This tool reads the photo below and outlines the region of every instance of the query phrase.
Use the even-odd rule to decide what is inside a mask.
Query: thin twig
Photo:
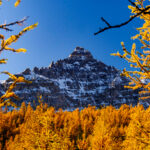
[[[0,29],[3,29],[7,31],[14,31],[8,27],[11,26],[18,24],[18,25],[22,25],[28,18],[29,17],[25,17],[25,18],[19,21],[12,22],[7,24],[4,24],[0,25]]]
[[[101,16],[101,20],[106,23],[108,27],[112,26],[102,17]]]
[[[146,11],[150,9],[150,6],[149,6],[142,10],[143,9],[141,9],[134,3],[130,0],[128,1],[137,8],[140,12],[132,16],[131,17],[131,18],[126,21],[122,23],[117,25],[113,25],[113,26],[108,23],[108,21],[106,21],[102,16],[101,20],[108,26],[104,28],[100,28],[98,32],[94,33],[94,35],[96,35],[110,29],[117,28],[121,27],[128,24],[130,22],[135,18],[139,16],[143,13],[146,14],[150,14],[150,12],[148,12]]]

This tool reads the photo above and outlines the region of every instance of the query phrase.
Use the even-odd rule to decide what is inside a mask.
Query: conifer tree
[[[137,39],[139,40],[141,45],[141,49],[136,50],[136,43],[133,43],[131,50],[132,51],[128,51],[126,48],[124,43],[122,41],[121,43],[124,54],[120,54],[118,51],[116,54],[111,54],[117,56],[126,60],[130,63],[130,67],[135,68],[134,70],[130,71],[126,71],[126,69],[123,70],[122,75],[127,77],[130,78],[131,81],[128,86],[124,86],[126,87],[134,90],[135,89],[141,88],[142,89],[140,92],[141,96],[140,99],[145,99],[150,98],[150,96],[146,95],[144,97],[144,94],[150,93],[150,81],[149,83],[150,75],[150,5],[144,5],[144,0],[136,0],[136,2],[129,6],[129,10],[130,9],[132,14],[134,14],[131,17],[136,15],[142,12],[141,14],[137,16],[140,19],[144,21],[144,24],[140,27],[137,28],[138,34],[131,38],[133,39]]]
[[[16,106],[15,103],[13,103],[11,99],[12,97],[19,100],[19,98],[13,91],[14,88],[16,87],[17,83],[21,83],[21,82],[25,83],[29,83],[31,82],[24,79],[26,78],[22,77],[17,77],[14,75],[6,71],[1,72],[8,75],[13,81],[11,85],[10,85],[8,89],[5,93],[5,94],[0,97],[0,107],[2,107],[8,105]],[[18,41],[19,38],[25,33],[30,30],[34,29],[37,25],[37,23],[32,25],[31,25],[25,28],[16,35],[11,35],[7,40],[3,34],[0,34],[0,41],[1,39],[0,46],[0,54],[4,51],[11,51],[16,53],[25,52],[26,52],[26,49],[23,48],[15,49],[9,46],[12,46],[10,45]],[[17,25],[23,25],[23,24],[27,19],[28,18],[24,18],[24,19],[17,21],[6,24],[1,24],[0,27],[1,30],[9,31],[13,31],[10,27]],[[6,64],[8,59],[2,59],[4,58],[0,59],[0,64]],[[22,0],[16,0],[16,1],[14,5],[16,8]],[[0,5],[2,5],[2,0],[0,0]]]
[[[131,0],[127,0],[132,4],[127,7],[131,10],[131,14],[130,19],[120,24],[116,25],[110,25],[110,23],[103,18],[101,18],[102,20],[106,25],[106,27],[101,29],[97,32],[94,34],[96,35],[110,29],[122,27],[122,26],[126,25],[133,20],[133,19],[138,18],[144,22],[142,26],[137,28],[138,34],[131,38],[134,40],[138,40],[140,42],[141,46],[141,48],[137,50],[136,45],[136,43],[133,43],[131,50],[132,51],[128,51],[125,46],[124,42],[121,42],[122,47],[123,51],[123,55],[118,52],[111,55],[118,56],[124,59],[128,62],[130,63],[130,67],[133,68],[131,71],[127,71],[126,69],[123,69],[122,75],[128,77],[131,81],[128,86],[124,86],[127,88],[133,89],[133,90],[141,88],[139,89],[143,89],[139,91],[141,95],[140,99],[146,99],[150,98],[149,94],[150,92],[150,66],[150,5],[148,5],[150,0],[135,0],[135,2],[132,2]]]

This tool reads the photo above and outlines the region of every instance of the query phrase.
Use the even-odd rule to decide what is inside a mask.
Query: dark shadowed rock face
[[[33,105],[33,101],[38,103],[37,97],[42,94],[44,102],[49,103],[47,104],[56,108],[73,109],[79,107],[81,108],[89,105],[94,105],[98,107],[101,105],[109,105],[111,104],[118,107],[123,103],[137,105],[138,96],[137,91],[127,90],[129,89],[124,89],[124,85],[125,85],[129,82],[126,78],[119,75],[120,73],[118,70],[111,66],[108,66],[101,62],[94,59],[91,53],[83,48],[77,46],[74,51],[70,55],[67,59],[59,60],[56,63],[52,62],[49,67],[43,68],[39,68],[35,67],[32,71],[29,68],[16,76],[24,76],[27,80],[31,80],[33,84],[20,84],[16,87],[15,92],[17,94],[22,98],[21,102],[24,101]],[[0,85],[1,95],[11,82],[9,78],[8,80]]]

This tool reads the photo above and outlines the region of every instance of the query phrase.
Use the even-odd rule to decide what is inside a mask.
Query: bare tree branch
[[[102,17],[101,16],[101,20],[106,24],[107,24],[108,27],[112,26]]]
[[[134,14],[136,15],[131,16],[131,18],[124,22],[120,24],[116,25],[111,25],[107,22],[109,21],[106,21],[102,16],[101,19],[107,26],[104,28],[100,28],[100,30],[99,31],[94,33],[94,35],[96,35],[110,29],[117,28],[119,28],[123,26],[128,24],[130,22],[135,18],[139,16],[143,13],[146,14],[150,14],[150,12],[146,12],[150,9],[150,6],[146,7],[145,9],[141,9],[134,3],[130,0],[127,0],[140,11],[138,12],[140,13]]]
[[[25,18],[19,21],[12,22],[7,24],[4,24],[0,25],[0,29],[3,29],[7,31],[14,31],[8,27],[11,26],[18,24],[18,25],[22,25],[28,18],[29,17],[25,17]]]

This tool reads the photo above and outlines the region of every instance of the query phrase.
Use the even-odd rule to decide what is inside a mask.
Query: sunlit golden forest
[[[134,107],[123,104],[118,110],[112,106],[104,107],[97,109],[93,106],[90,106],[81,110],[77,109],[71,112],[62,110],[63,109],[56,110],[52,107],[48,107],[47,105],[42,103],[34,109],[30,105],[26,106],[23,102],[20,108],[21,109],[10,111],[0,109],[0,150],[73,150],[150,150],[150,107],[146,109],[141,105],[138,105]],[[122,26],[127,24],[135,18],[139,18],[144,21],[143,27],[137,28],[138,34],[132,38],[134,39],[138,39],[142,45],[140,52],[136,51],[136,43],[132,44],[131,52],[127,51],[125,44],[122,42],[123,55],[118,52],[112,55],[118,56],[126,60],[130,63],[130,67],[136,69],[136,71],[126,71],[124,68],[122,75],[130,79],[131,81],[127,87],[134,90],[139,88],[142,89],[140,99],[145,100],[150,98],[149,94],[150,92],[150,82],[142,82],[150,79],[150,5],[144,5],[144,0],[136,0],[133,2],[130,0],[128,1],[132,4],[128,7],[131,11],[132,15],[128,21],[116,26],[110,25],[103,17],[102,21],[106,24],[106,27],[94,34],[99,34],[105,30]],[[31,83],[23,77],[18,77],[6,71],[1,73],[8,74],[13,81],[5,94],[0,97],[0,107],[7,106],[7,105],[16,106],[11,100],[12,97],[18,99],[20,98],[12,91],[17,85],[17,83]],[[17,41],[26,32],[35,28],[38,23],[36,23],[25,28],[16,35],[11,35],[7,40],[4,35],[0,34],[1,44],[0,52],[4,51],[21,52],[26,52],[26,49],[22,48],[16,49],[8,47]],[[7,24],[0,25],[0,29],[11,31],[10,26],[23,24],[27,17],[25,19]],[[5,64],[8,59],[0,59],[0,64]],[[15,7],[18,6],[21,0],[16,0]],[[2,4],[2,0],[0,0],[0,5]]]
[[[61,110],[55,111],[54,107],[47,107],[47,105],[40,104],[34,111],[30,105],[26,106],[23,102],[21,108],[18,110],[14,110],[11,112],[0,112],[0,149],[9,150],[33,150],[37,149],[48,150],[88,150],[88,149],[95,150],[104,150],[102,149],[111,150],[146,150],[150,149],[150,108],[145,110],[141,104],[136,107],[126,105],[122,105],[119,109],[115,109],[114,107],[110,106],[97,109],[95,107],[91,106],[80,111],[77,109],[71,112]]]

